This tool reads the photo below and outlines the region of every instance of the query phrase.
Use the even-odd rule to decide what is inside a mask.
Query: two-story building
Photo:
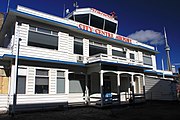
[[[16,99],[16,109],[22,110],[33,109],[42,109],[46,107],[60,107],[62,106],[83,104],[104,106],[108,104],[122,104],[130,101],[134,102],[138,98],[142,98],[138,100],[144,101],[146,94],[151,88],[146,89],[146,80],[151,82],[157,78],[162,77],[156,69],[156,55],[158,52],[151,46],[144,44],[132,39],[117,34],[118,21],[112,16],[92,8],[85,8],[77,9],[71,13],[66,18],[62,18],[24,7],[18,5],[17,9],[10,9],[5,19],[0,32],[0,86],[0,109],[5,110],[11,109],[14,103],[13,100]],[[151,91],[148,95],[152,94]],[[169,76],[171,77],[171,71]]]

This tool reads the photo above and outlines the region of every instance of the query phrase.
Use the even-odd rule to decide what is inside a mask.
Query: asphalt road
[[[45,111],[33,112],[21,113],[17,114],[14,118],[16,120],[119,120],[168,120],[180,120],[180,103],[178,102],[146,102],[146,103],[138,105],[121,107],[122,106],[117,107],[101,108],[87,107],[83,107],[69,108],[68,110],[62,111]],[[10,120],[12,119],[9,115],[5,114],[0,116],[0,120]]]

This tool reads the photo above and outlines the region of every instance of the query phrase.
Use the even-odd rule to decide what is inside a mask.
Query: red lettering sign
[[[114,38],[115,35],[115,39],[130,43],[132,43],[132,40],[131,39],[120,35],[116,35],[110,32],[106,31],[96,28],[83,24],[79,24],[78,27],[83,30],[84,30],[91,32],[95,32],[94,33],[102,35],[110,38]]]
[[[82,24],[79,24],[79,28],[80,28],[84,30],[92,32],[92,27]]]

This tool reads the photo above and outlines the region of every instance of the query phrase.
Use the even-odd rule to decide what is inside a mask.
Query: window
[[[105,20],[105,29],[104,30],[114,33],[116,32],[116,24],[107,20]]]
[[[114,50],[112,50],[112,55],[114,56],[125,57],[126,59],[126,52]]]
[[[69,79],[69,93],[83,93],[85,90],[85,76],[84,75],[70,74]]]
[[[25,94],[26,88],[26,76],[18,76],[17,90],[17,94]]]
[[[81,38],[75,38],[74,45],[74,53],[77,54],[83,55],[83,43]]]
[[[42,28],[38,28],[31,26],[30,27],[29,33],[28,38],[29,36],[28,41],[28,45],[31,46],[46,48],[51,49],[56,49],[57,51],[58,47],[58,32],[49,30]]]
[[[143,56],[143,61],[144,65],[148,65],[152,66],[152,59],[150,54],[148,54],[144,53]]]
[[[89,45],[89,54],[90,56],[98,54],[107,54],[107,48],[103,47],[101,47],[93,45]]]
[[[75,21],[77,21],[88,25],[89,23],[89,14],[84,14],[82,15],[75,15]]]
[[[135,57],[133,53],[130,53],[130,59],[135,59]]]
[[[38,28],[37,31],[44,33],[51,34],[51,30],[49,30],[42,28]]]
[[[49,73],[48,75],[49,71],[47,70],[42,70],[38,69],[36,70],[35,85],[35,93],[38,94],[48,94],[49,92]]]
[[[104,19],[101,18],[93,15],[91,15],[91,18],[90,25],[97,28],[103,29]]]
[[[36,27],[32,26],[31,25],[29,29],[33,31],[36,31]]]
[[[74,20],[74,16],[73,15],[68,19]]]
[[[65,93],[65,72],[63,71],[57,71],[57,93]]]

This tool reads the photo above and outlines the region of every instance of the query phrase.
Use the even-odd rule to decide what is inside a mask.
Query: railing
[[[87,58],[87,62],[90,63],[96,62],[99,61],[104,61],[118,63],[129,64],[134,65],[138,65],[143,66],[143,62],[138,60],[131,59],[117,56],[113,56],[105,54],[97,54],[92,56],[91,56]]]

